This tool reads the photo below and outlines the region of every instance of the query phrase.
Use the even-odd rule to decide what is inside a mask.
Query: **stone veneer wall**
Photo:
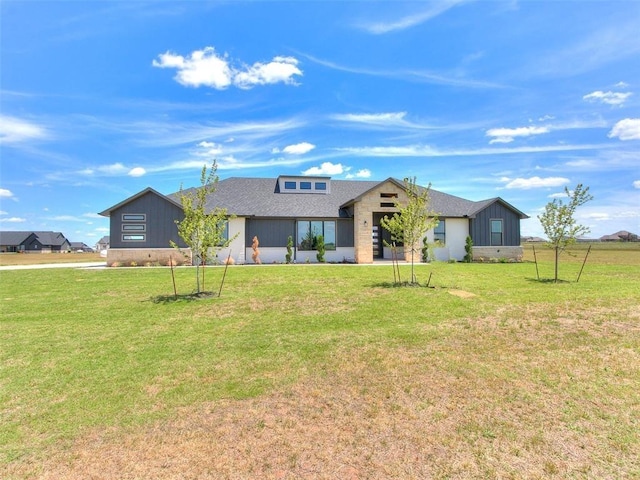
[[[181,265],[190,264],[190,260],[180,252],[173,248],[157,248],[123,249],[111,248],[107,250],[107,266],[133,266],[158,265],[169,266],[172,259],[175,265]],[[184,250],[189,253],[189,248]]]
[[[398,210],[394,207],[381,207],[381,202],[390,203],[397,199],[391,198],[380,198],[381,193],[398,193],[398,200],[406,202],[406,192],[395,184],[391,182],[386,182],[371,191],[354,204],[354,246],[356,263],[373,263],[373,244],[372,239],[373,213],[387,213],[391,215]]]
[[[473,257],[474,261],[483,261],[488,262],[497,259],[506,259],[512,261],[522,261],[523,255],[523,250],[522,246],[473,246]]]

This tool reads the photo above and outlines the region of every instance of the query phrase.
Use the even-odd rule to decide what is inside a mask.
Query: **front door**
[[[372,228],[372,236],[373,254],[373,258],[382,258],[382,250],[380,232],[381,226],[374,224]]]

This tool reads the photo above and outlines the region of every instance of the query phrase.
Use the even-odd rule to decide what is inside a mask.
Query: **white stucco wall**
[[[245,264],[245,250],[244,246],[245,236],[245,217],[238,217],[229,220],[229,238],[231,238],[235,235],[238,234],[236,238],[231,243],[229,247],[218,251],[218,259],[221,264],[228,258],[230,252],[235,264]],[[250,255],[248,260],[251,260]]]
[[[464,260],[466,238],[469,234],[469,224],[468,219],[460,218],[445,218],[445,244],[444,248],[433,249],[437,261],[447,261],[453,259],[460,261]],[[427,238],[429,243],[433,243],[434,239],[434,234],[432,229],[427,232]]]

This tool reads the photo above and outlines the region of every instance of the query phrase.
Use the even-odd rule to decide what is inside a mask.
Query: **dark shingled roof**
[[[227,209],[228,213],[240,216],[273,217],[307,217],[314,218],[347,217],[346,213],[342,207],[353,203],[370,190],[384,182],[377,181],[339,180],[331,180],[330,194],[279,193],[276,178],[250,178],[232,177],[218,182],[215,194],[208,200],[207,207],[212,209],[216,206]],[[431,208],[441,217],[473,217],[478,211],[496,201],[500,201],[519,213],[515,208],[498,198],[476,202],[445,193],[430,189]],[[175,202],[180,203],[179,192],[167,196]],[[395,179],[388,179],[402,187],[404,183]],[[186,189],[185,193],[189,191],[194,189]]]
[[[47,246],[62,246],[67,240],[61,232],[45,231],[4,231],[0,233],[0,244],[5,245],[21,245],[31,234],[35,234],[40,244]]]
[[[356,202],[369,191],[388,180],[403,188],[403,181],[391,178],[384,181],[330,180],[330,193],[281,193],[278,188],[278,178],[255,178],[233,177],[218,181],[214,194],[207,200],[207,209],[211,210],[216,207],[225,208],[228,213],[241,217],[286,218],[324,218],[349,217],[346,208]],[[471,201],[463,198],[430,189],[431,208],[441,217],[473,217],[481,210],[495,202],[501,202],[524,218],[528,217],[498,197],[478,202]],[[104,211],[101,215],[107,216],[115,209],[150,191],[180,206],[180,191],[166,196],[148,188]],[[187,193],[201,187],[185,189],[183,193]]]

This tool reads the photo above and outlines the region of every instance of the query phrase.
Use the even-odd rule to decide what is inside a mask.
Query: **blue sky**
[[[108,220],[96,214],[149,186],[165,194],[198,184],[201,167],[217,158],[219,176],[277,177],[282,174],[324,174],[336,179],[382,180],[388,177],[417,177],[418,183],[475,201],[500,196],[532,217],[522,223],[523,234],[543,236],[536,217],[553,197],[582,182],[596,198],[579,210],[577,218],[596,237],[621,230],[640,231],[640,1],[522,1],[434,2],[369,1],[291,2],[263,1],[247,2],[33,1],[1,0],[0,5],[0,229],[5,230],[60,230],[71,240],[93,244],[108,232]]]

